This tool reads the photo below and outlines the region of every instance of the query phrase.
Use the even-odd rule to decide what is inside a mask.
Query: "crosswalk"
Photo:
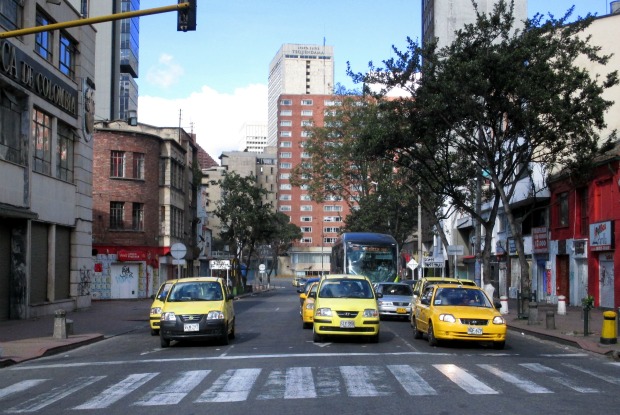
[[[426,364],[350,365],[323,367],[287,367],[275,369],[251,368],[228,369],[220,371],[209,369],[164,373],[155,371],[122,375],[117,374],[90,376],[79,376],[69,380],[46,378],[22,380],[6,386],[0,386],[0,413],[43,413],[53,405],[64,405],[63,400],[70,398],[73,405],[70,409],[82,410],[103,409],[118,405],[146,407],[177,405],[192,394],[193,403],[227,403],[257,400],[284,399],[310,399],[341,396],[351,397],[426,396],[460,393],[475,395],[576,393],[581,394],[603,394],[615,390],[620,383],[620,366],[610,363],[598,367],[598,372],[585,364],[554,362],[547,364],[531,363],[472,364]],[[73,404],[78,400],[84,400],[78,405]]]

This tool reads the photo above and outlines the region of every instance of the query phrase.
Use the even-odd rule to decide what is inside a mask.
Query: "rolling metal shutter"
[[[8,320],[9,316],[10,304],[9,298],[10,292],[9,286],[11,277],[10,273],[11,253],[11,232],[10,227],[7,226],[3,219],[0,223],[0,321]]]
[[[50,300],[47,297],[48,265],[48,226],[42,223],[32,222],[31,227],[31,261],[30,296],[30,305],[45,303]]]
[[[70,299],[70,273],[71,251],[71,229],[66,227],[56,226],[55,253],[56,253],[55,264],[55,285],[54,300]]]

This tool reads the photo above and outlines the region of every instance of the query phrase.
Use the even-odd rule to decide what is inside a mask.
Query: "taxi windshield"
[[[322,285],[320,290],[318,296],[322,298],[359,298],[370,299],[374,298],[372,288],[368,282],[364,280],[342,279],[344,280],[325,281]]]
[[[209,281],[207,282],[187,282],[175,284],[171,291],[167,301],[171,302],[182,301],[220,301],[224,298],[220,284],[214,281]]]
[[[456,287],[451,287],[447,288],[438,288],[434,296],[433,304],[437,306],[466,306],[491,308],[492,305],[484,293],[478,289],[471,289]]]

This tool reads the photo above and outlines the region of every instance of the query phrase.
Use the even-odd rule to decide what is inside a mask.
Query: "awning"
[[[0,216],[3,217],[13,218],[28,219],[38,219],[38,214],[32,211],[28,208],[16,207],[11,205],[0,203]]]

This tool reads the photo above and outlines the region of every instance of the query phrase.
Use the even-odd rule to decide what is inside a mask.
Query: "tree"
[[[394,48],[397,58],[384,61],[385,68],[370,67],[369,74],[352,74],[360,83],[407,88],[411,94],[410,99],[391,102],[384,112],[390,116],[402,114],[401,128],[380,141],[370,140],[360,144],[357,149],[364,154],[395,160],[402,167],[415,170],[428,188],[449,198],[454,205],[469,214],[486,229],[482,257],[485,276],[490,274],[489,258],[492,233],[500,203],[505,211],[515,240],[521,268],[521,287],[525,298],[530,298],[531,284],[520,226],[510,207],[519,181],[529,179],[534,165],[548,172],[561,167],[583,172],[599,150],[599,144],[603,141],[598,132],[605,127],[604,113],[613,104],[603,98],[603,91],[618,84],[617,70],[593,79],[587,71],[574,63],[581,55],[593,62],[605,64],[610,56],[602,54],[600,48],[590,45],[583,32],[592,22],[592,15],[568,24],[573,8],[560,19],[538,15],[524,23],[523,30],[516,29],[513,14],[514,3],[500,0],[489,15],[479,13],[475,4],[477,20],[458,32],[453,44],[439,51],[432,43],[422,47],[410,39],[408,49],[402,52]],[[488,206],[483,215],[476,207],[473,181],[481,181],[482,175],[493,184],[479,198]]]
[[[278,257],[286,254],[294,241],[301,239],[303,235],[301,231],[300,227],[290,222],[290,219],[287,215],[280,212],[277,212],[270,217],[270,227],[271,231],[267,234],[265,242],[271,247],[272,263],[277,265]],[[268,277],[270,277],[274,267],[269,269]]]

